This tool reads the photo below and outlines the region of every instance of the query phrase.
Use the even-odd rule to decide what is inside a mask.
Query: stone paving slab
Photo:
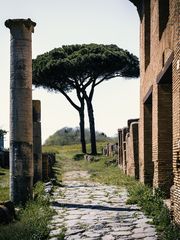
[[[78,172],[74,171],[72,172],[68,172],[65,176],[64,186],[59,188],[54,192],[54,196],[52,202],[52,208],[56,210],[56,215],[53,216],[50,226],[50,240],[58,240],[58,236],[61,232],[62,228],[66,230],[64,239],[69,240],[76,240],[80,239],[89,240],[115,240],[119,239],[126,240],[133,240],[137,239],[154,240],[158,239],[156,231],[153,225],[149,224],[152,220],[148,218],[141,212],[139,207],[135,205],[127,205],[126,202],[128,196],[126,188],[119,188],[115,186],[110,186],[93,183],[88,180],[89,176],[85,171]]]

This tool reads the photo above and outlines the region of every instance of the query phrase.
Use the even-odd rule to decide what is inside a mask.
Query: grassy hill
[[[78,127],[74,128],[69,127],[65,127],[57,131],[52,135],[45,141],[45,145],[58,145],[62,146],[67,145],[79,144],[80,142],[80,130]],[[114,139],[107,136],[105,133],[96,131],[96,138],[97,142],[112,142]],[[90,133],[89,129],[85,129],[86,143],[90,143]]]

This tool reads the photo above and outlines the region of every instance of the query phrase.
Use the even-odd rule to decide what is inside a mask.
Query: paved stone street
[[[115,239],[129,240],[138,239],[153,240],[157,239],[155,228],[150,224],[151,220],[144,215],[136,205],[126,205],[127,195],[126,189],[113,186],[102,185],[97,183],[93,183],[88,180],[89,176],[85,171],[78,172],[77,170],[72,172],[67,172],[64,177],[63,182],[64,186],[57,189],[54,193],[54,198],[52,202],[52,207],[56,210],[57,214],[53,218],[50,225],[50,240],[59,240],[58,236],[61,232],[63,227],[65,234],[65,239],[70,240],[76,240],[80,239],[89,240],[117,240]]]

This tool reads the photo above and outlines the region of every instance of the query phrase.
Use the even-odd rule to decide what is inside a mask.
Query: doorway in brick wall
[[[144,183],[150,185],[148,186],[152,186],[153,184],[153,176],[154,170],[152,158],[152,91],[144,103]]]
[[[173,179],[172,152],[172,64],[170,64],[170,65],[167,69],[157,80],[158,88],[158,107],[157,111],[158,117],[158,145],[157,152],[158,156],[156,165],[157,165],[156,173],[157,177],[156,182],[157,187],[164,191],[167,197],[171,196],[170,195],[170,187],[171,187],[173,183]]]

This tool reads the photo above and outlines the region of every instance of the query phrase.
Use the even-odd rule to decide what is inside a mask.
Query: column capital
[[[30,28],[32,32],[34,32],[34,28],[36,25],[35,21],[34,23],[30,18],[26,19],[9,19],[5,21],[5,26],[10,29],[13,27],[16,27],[24,25],[26,28],[30,30]]]

